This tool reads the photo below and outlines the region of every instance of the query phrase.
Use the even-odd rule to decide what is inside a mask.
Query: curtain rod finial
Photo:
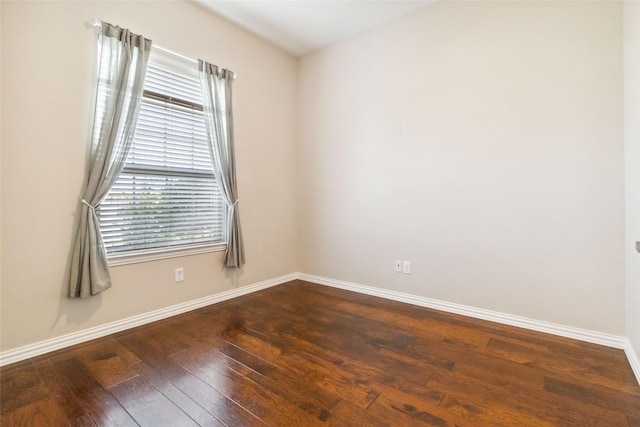
[[[85,27],[90,29],[92,28],[101,27],[102,24],[100,20],[96,19],[93,19],[85,23]]]

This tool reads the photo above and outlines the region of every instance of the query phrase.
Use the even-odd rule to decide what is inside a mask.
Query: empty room
[[[355,1],[215,1],[211,0],[77,1],[0,0],[0,425],[5,426],[640,426],[640,1]]]

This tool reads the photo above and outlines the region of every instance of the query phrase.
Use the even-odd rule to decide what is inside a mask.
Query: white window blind
[[[97,209],[103,238],[109,256],[162,248],[173,249],[211,243],[222,243],[224,234],[224,203],[215,179],[202,110],[202,97],[196,66],[192,61],[154,49],[151,54],[145,81],[144,93],[134,139],[125,167],[106,198]]]

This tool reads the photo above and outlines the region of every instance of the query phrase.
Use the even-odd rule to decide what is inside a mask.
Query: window
[[[157,48],[152,48],[144,86],[144,92],[134,138],[124,169],[105,199],[97,210],[104,242],[110,258],[134,254],[161,252],[176,249],[207,247],[224,243],[225,207],[213,170],[212,160],[208,144],[202,106],[202,97],[196,63]]]

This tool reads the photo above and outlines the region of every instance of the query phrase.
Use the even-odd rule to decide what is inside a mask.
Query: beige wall
[[[625,1],[624,6],[624,49],[625,131],[626,211],[626,281],[627,285],[626,304],[626,316],[627,336],[635,351],[637,357],[640,361],[640,256],[634,248],[636,241],[640,241],[640,1]]]
[[[295,110],[297,59],[189,2],[84,2],[72,1],[20,2],[2,1],[1,35],[2,43],[2,214],[1,351],[213,294],[239,286],[274,278],[297,270],[294,180]],[[191,57],[201,57],[235,71],[239,76],[234,86],[237,157],[241,217],[246,239],[247,265],[238,275],[227,275],[221,268],[222,252],[112,268],[113,287],[99,296],[86,300],[66,299],[68,263],[76,207],[83,177],[89,119],[88,115],[94,56],[94,35],[84,24],[94,18],[127,27],[152,39],[158,45]],[[185,283],[173,283],[173,268],[185,266]]]
[[[1,218],[0,351],[77,331],[297,271],[618,335],[625,335],[623,103],[622,4],[610,2],[447,2],[435,4],[398,22],[298,60],[189,2],[14,2],[0,1],[2,57],[2,125]],[[238,276],[226,274],[221,267],[221,252],[112,268],[114,288],[89,300],[68,300],[65,295],[75,210],[83,176],[94,43],[93,35],[83,24],[94,18],[103,19],[151,37],[156,44],[192,57],[200,56],[238,72],[234,97],[241,213],[246,239],[248,264]],[[627,322],[639,322],[633,301],[640,293],[636,286],[627,286]],[[412,275],[392,272],[394,259],[412,260]],[[173,268],[185,266],[185,283],[173,284]],[[638,350],[638,329],[627,329]]]
[[[299,177],[302,272],[618,335],[625,334],[623,104],[622,65],[622,4],[614,2],[439,2],[383,28],[302,58],[300,72]],[[395,259],[411,260],[414,273],[406,276],[392,271]]]

